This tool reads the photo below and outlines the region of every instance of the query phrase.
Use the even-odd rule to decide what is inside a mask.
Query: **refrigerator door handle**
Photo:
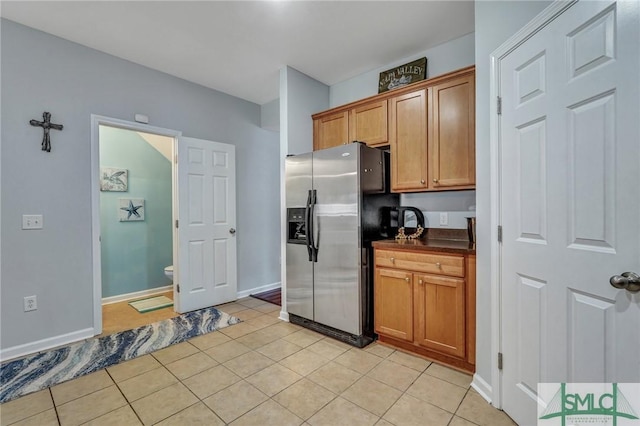
[[[305,238],[306,246],[308,253],[308,260],[313,262],[313,257],[312,228],[311,213],[311,209],[312,191],[308,189],[308,196],[306,205],[305,210]]]
[[[315,207],[317,203],[317,194],[314,188],[311,195],[311,205],[310,220],[311,228],[309,232],[311,236],[312,256],[313,262],[317,262],[318,253],[319,249],[319,245],[320,244],[316,245],[316,241],[320,242],[319,241],[319,233],[317,239],[316,236]],[[319,232],[319,226],[318,229]]]

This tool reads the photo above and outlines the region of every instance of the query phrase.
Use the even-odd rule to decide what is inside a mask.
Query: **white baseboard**
[[[279,319],[289,322],[289,316],[288,312],[284,311],[281,311],[279,317]]]
[[[135,292],[102,298],[102,305],[104,305],[121,302],[123,301],[127,301],[147,296],[151,296],[173,290],[173,285],[169,285]]]
[[[471,385],[489,404],[492,404],[492,399],[491,395],[493,395],[492,387],[482,378],[476,373],[473,378]]]
[[[93,328],[88,328],[69,333],[37,341],[0,350],[0,361],[4,362],[4,361],[35,353],[56,347],[79,341],[85,339],[94,337]]]
[[[281,282],[277,282],[253,288],[252,289],[239,291],[237,294],[237,298],[240,299],[251,295],[252,294],[258,293],[279,288],[281,287]]]

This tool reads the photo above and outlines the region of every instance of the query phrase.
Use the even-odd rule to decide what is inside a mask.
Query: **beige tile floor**
[[[164,349],[0,405],[0,421],[1,425],[185,425],[331,425],[435,425],[514,425],[511,419],[485,402],[470,386],[471,376],[375,343],[363,349],[357,349],[309,330],[278,320],[279,307],[251,298],[220,306],[223,311],[241,318],[244,322]]]

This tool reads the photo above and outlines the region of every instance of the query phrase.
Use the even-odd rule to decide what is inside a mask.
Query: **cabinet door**
[[[475,183],[475,81],[474,74],[470,74],[447,81],[429,88],[429,155],[430,189],[447,189],[451,187],[473,187]]]
[[[416,342],[421,346],[444,353],[464,358],[465,350],[465,283],[462,279],[428,275],[414,275],[415,284],[414,288],[415,298],[414,312],[416,316]]]
[[[349,142],[348,125],[348,111],[344,111],[338,113],[322,117],[314,120],[314,150],[318,150],[341,145]]]
[[[411,342],[413,342],[413,316],[412,311],[413,303],[412,274],[407,272],[396,270],[380,268],[376,268],[375,272],[374,287],[374,320],[375,330],[377,333]]]
[[[392,176],[391,186],[393,190],[398,192],[407,191],[419,191],[427,188],[427,112],[426,89],[417,91],[389,99],[390,140]]]
[[[374,102],[351,109],[349,119],[349,132],[351,141],[361,141],[370,146],[382,146],[388,144],[388,118],[387,99],[382,101]]]

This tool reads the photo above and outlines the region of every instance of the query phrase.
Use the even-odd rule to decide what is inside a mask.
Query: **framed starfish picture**
[[[140,198],[119,198],[119,204],[118,216],[120,222],[137,221],[144,221],[144,199]]]
[[[100,177],[100,191],[126,192],[128,189],[128,171],[124,169],[108,167],[104,167],[100,169],[101,176]]]

